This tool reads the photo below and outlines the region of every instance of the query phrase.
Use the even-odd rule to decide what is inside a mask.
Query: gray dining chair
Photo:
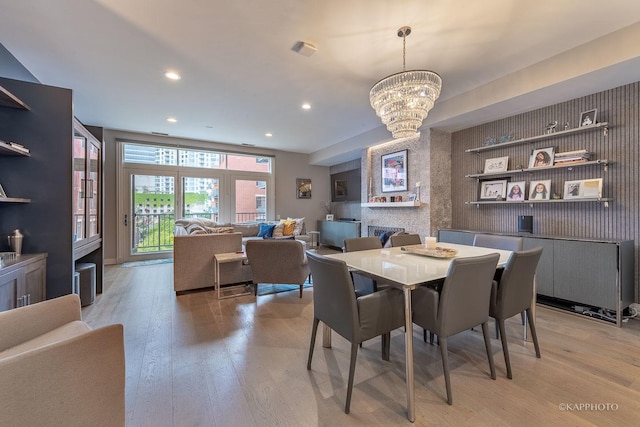
[[[360,237],[358,238],[350,238],[344,240],[344,252],[350,252],[375,249],[382,249],[382,243],[378,237]],[[353,271],[351,272],[354,288],[358,295],[364,295],[378,291],[378,283],[375,279],[357,272]]]
[[[488,326],[489,316],[489,303],[493,278],[499,258],[497,252],[481,256],[454,259],[451,263],[440,293],[436,290],[425,286],[415,289],[412,294],[413,314],[413,322],[425,329],[431,331],[437,335],[440,348],[447,394],[447,402],[450,406],[453,402],[450,380],[448,357],[448,337],[481,324],[492,380],[496,378]]]
[[[499,283],[494,281],[491,294],[489,313],[499,326],[508,379],[512,379],[512,373],[508,349],[505,324],[505,320],[519,313],[526,312],[537,359],[541,357],[532,308],[535,273],[543,248],[536,248],[529,250],[513,252],[505,268]]]
[[[399,234],[390,236],[391,247],[395,247],[411,245],[420,244],[422,243],[419,234]]]
[[[484,247],[512,251],[520,251],[523,249],[524,239],[520,237],[484,234],[476,234],[474,238],[473,246]],[[524,311],[521,314],[521,319],[523,327],[523,336],[525,340],[527,336],[526,329],[526,317]],[[503,270],[499,268],[494,276],[494,281],[500,282]],[[495,328],[496,339],[499,337],[499,327],[496,321]]]
[[[382,336],[382,359],[388,361],[390,353],[390,331],[404,326],[404,298],[401,290],[390,288],[359,297],[355,296],[351,277],[346,264],[342,261],[331,259],[315,253],[307,252],[314,286],[313,297],[314,314],[307,367],[310,371],[317,330],[320,321],[351,343],[351,352],[345,412],[349,414],[358,345],[365,341],[378,336]]]

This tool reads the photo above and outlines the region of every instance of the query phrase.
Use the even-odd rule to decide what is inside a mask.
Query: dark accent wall
[[[517,216],[532,215],[534,234],[603,239],[633,240],[636,254],[640,237],[640,146],[640,82],[631,84],[456,132],[452,134],[452,228],[479,231],[517,232]],[[607,159],[612,162],[607,171],[599,165],[562,169],[547,170],[508,176],[509,181],[526,181],[537,180],[552,179],[552,192],[563,193],[563,181],[603,177],[603,197],[614,198],[607,208],[601,203],[511,204],[472,206],[464,202],[477,200],[477,180],[464,177],[482,170],[486,158],[509,156],[509,170],[520,164],[527,166],[532,149],[555,147],[556,151],[568,151],[586,149],[594,153],[594,158]],[[557,120],[559,130],[567,120],[572,128],[577,127],[580,113],[597,107],[597,122],[609,122],[608,136],[604,136],[602,130],[593,130],[480,153],[465,153],[466,149],[482,146],[488,137],[498,137],[512,132],[516,139],[544,134],[546,124]],[[638,264],[636,255],[635,276],[636,302],[640,293],[638,287]]]

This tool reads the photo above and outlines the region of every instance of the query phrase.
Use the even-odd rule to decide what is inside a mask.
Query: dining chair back
[[[312,252],[307,253],[314,285],[313,299],[314,315],[307,366],[310,371],[318,325],[320,321],[351,343],[351,354],[345,412],[349,414],[358,345],[362,342],[378,336],[382,336],[382,360],[389,360],[390,348],[390,331],[404,326],[404,301],[402,291],[391,288],[356,298],[347,265],[343,261],[331,259]]]
[[[475,246],[512,251],[520,251],[523,249],[524,239],[520,237],[512,236],[507,236],[484,234],[477,234],[474,239],[473,245]],[[521,319],[523,327],[523,334],[525,340],[526,338],[526,319],[524,311],[521,314]],[[494,281],[500,282],[503,270],[499,269],[494,276]],[[495,330],[496,338],[499,338],[499,326],[496,321]]]
[[[481,324],[492,379],[496,378],[488,329],[489,309],[489,301],[493,277],[499,258],[499,254],[493,253],[481,256],[456,259],[452,261],[440,293],[435,289],[424,286],[413,291],[413,322],[437,335],[440,347],[447,393],[447,403],[451,405],[453,401],[450,380],[448,358],[448,337]]]
[[[419,234],[399,234],[397,235],[392,235],[390,238],[391,246],[394,247],[412,245],[421,244],[421,240]]]
[[[541,357],[535,326],[535,321],[532,311],[535,273],[543,248],[535,248],[530,250],[518,251],[513,252],[505,268],[499,283],[495,282],[492,288],[489,313],[496,321],[499,327],[508,378],[512,379],[512,373],[508,350],[505,324],[505,320],[521,312],[526,312],[528,322],[535,348],[537,358]]]
[[[382,244],[379,237],[370,237],[349,238],[344,240],[344,252],[350,252],[375,249],[382,249]],[[377,281],[368,276],[362,274],[354,271],[351,272],[354,288],[356,291],[357,295],[365,295],[379,290]]]

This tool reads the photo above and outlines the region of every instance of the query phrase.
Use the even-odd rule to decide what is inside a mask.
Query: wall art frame
[[[296,199],[312,199],[312,194],[311,179],[307,178],[296,178]]]
[[[408,149],[381,156],[381,166],[382,192],[393,192],[408,191]]]

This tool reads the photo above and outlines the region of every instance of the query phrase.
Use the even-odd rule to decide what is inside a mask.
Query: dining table
[[[451,262],[455,259],[479,256],[494,253],[499,253],[498,268],[503,268],[509,260],[512,251],[441,242],[437,242],[436,248],[427,249],[424,245],[414,245],[331,254],[326,256],[330,258],[344,261],[348,267],[384,281],[394,287],[401,289],[404,295],[405,327],[405,342],[407,409],[407,417],[411,422],[415,422],[415,398],[413,352],[413,331],[411,297],[412,290],[427,283],[441,281],[446,278]],[[330,346],[330,331],[327,327],[323,335],[325,341],[324,346]]]

